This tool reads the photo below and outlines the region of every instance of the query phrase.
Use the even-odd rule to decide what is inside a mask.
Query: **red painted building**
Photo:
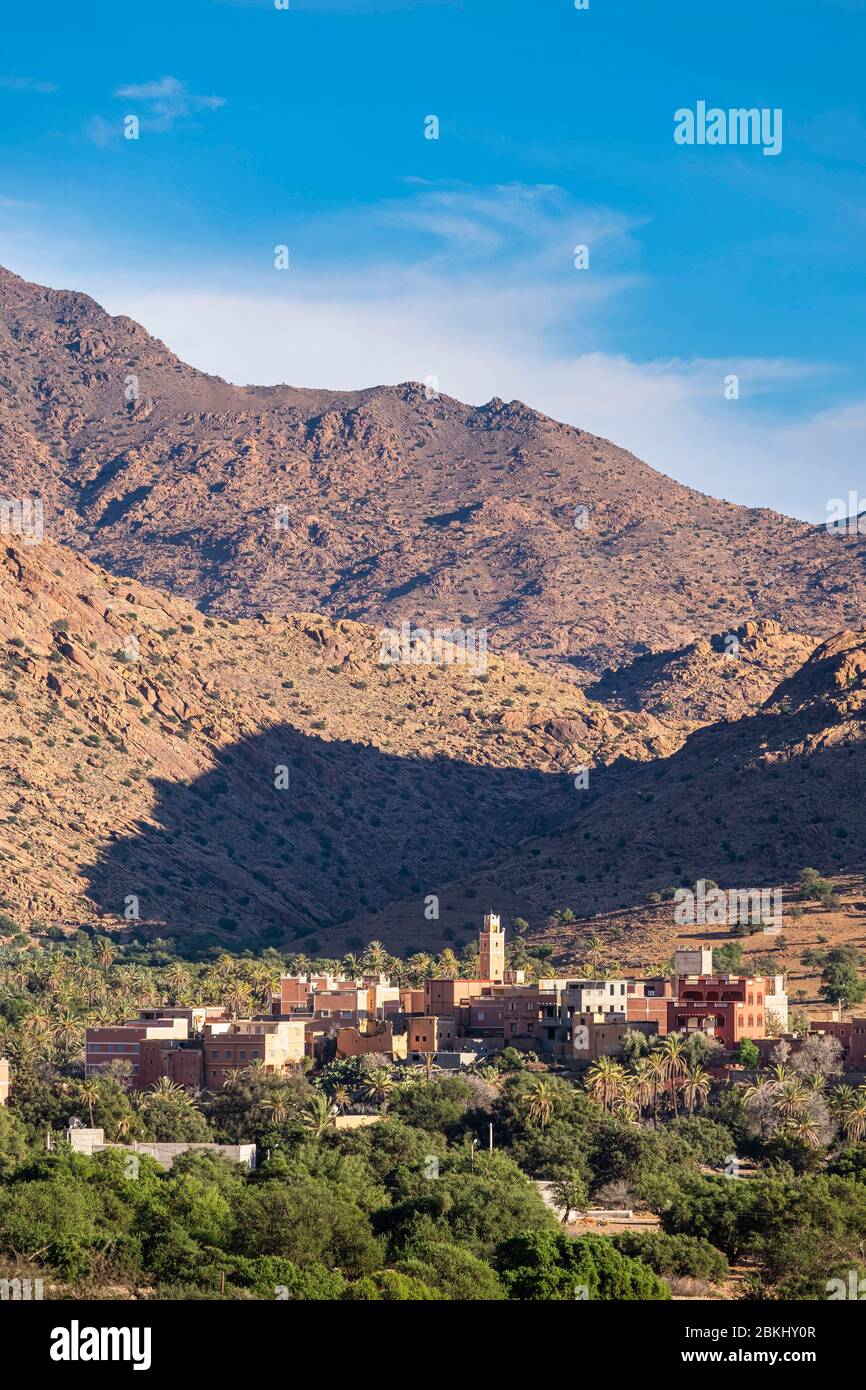
[[[677,998],[667,1001],[667,1032],[702,1031],[722,1042],[729,1052],[744,1038],[758,1039],[766,1036],[767,1010],[773,1008],[773,1001],[785,998],[775,992],[776,978],[731,976],[679,976]],[[785,1024],[787,1020],[787,1001],[785,1001]]]

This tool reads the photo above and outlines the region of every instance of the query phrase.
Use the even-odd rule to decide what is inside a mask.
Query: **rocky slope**
[[[110,317],[85,295],[36,287],[0,269],[0,444],[4,495],[43,498],[47,533],[110,569],[165,588],[220,616],[307,611],[372,622],[486,626],[491,647],[541,662],[563,662],[584,676],[653,652],[673,650],[741,623],[769,618],[818,639],[859,621],[866,599],[863,537],[838,538],[768,511],[739,508],[679,485],[607,441],[558,423],[516,401],[471,407],[446,397],[428,400],[416,383],[348,393],[232,386],[192,369],[127,317]]]
[[[587,687],[588,694],[615,709],[641,709],[668,718],[693,721],[696,725],[736,719],[761,707],[782,680],[795,673],[816,649],[818,639],[786,631],[778,622],[767,620],[742,624],[674,652],[659,652],[640,657],[627,666],[605,672],[601,678]]]
[[[593,771],[586,790],[575,792],[576,808],[554,833],[530,837],[516,853],[500,854],[474,876],[443,882],[437,891],[449,906],[440,927],[454,930],[474,900],[495,901],[505,915],[527,915],[536,927],[554,907],[570,907],[581,919],[620,913],[630,927],[622,938],[639,936],[647,922],[658,941],[674,935],[672,906],[649,906],[650,895],[708,877],[724,888],[786,888],[807,864],[834,878],[852,875],[862,883],[866,864],[866,631],[845,632],[818,646],[797,672],[782,682],[758,712],[693,731],[671,758]],[[402,914],[396,903],[377,924],[378,935],[400,937]],[[585,935],[586,925],[570,935]]]
[[[112,576],[51,542],[0,546],[0,866],[4,911],[17,925],[74,925],[97,919],[181,935],[190,950],[211,940],[288,942],[400,899],[407,929],[425,937],[425,898],[437,880],[472,871],[492,854],[556,824],[570,805],[573,768],[665,756],[678,746],[684,730],[649,715],[612,712],[586,699],[577,687],[510,658],[491,657],[483,673],[459,664],[382,664],[380,634],[372,627],[310,614],[244,620],[204,617],[184,601]]]

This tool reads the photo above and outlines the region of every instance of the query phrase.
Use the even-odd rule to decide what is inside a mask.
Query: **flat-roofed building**
[[[445,1051],[452,1051],[456,1034],[455,1020],[441,1015],[430,1015],[410,1018],[408,1026],[408,1054],[417,1058]]]
[[[376,1019],[349,1026],[342,1026],[337,1029],[335,1044],[335,1055],[337,1059],[358,1056],[382,1054],[394,1057],[406,1058],[407,1052],[407,1036],[405,1032],[395,1032],[395,1026],[392,1022]]]
[[[138,1089],[147,1090],[163,1076],[186,1089],[199,1090],[204,1087],[204,1060],[203,1043],[200,1038],[185,1040],[148,1038],[141,1040],[139,1070],[136,1084]]]
[[[573,1016],[571,1024],[571,1039],[569,1057],[575,1061],[593,1061],[603,1056],[619,1056],[622,1052],[627,1035],[633,1031],[640,1031],[648,1037],[656,1035],[658,1026],[653,1022],[630,1023],[621,1015],[617,1020],[612,1014],[604,1015],[580,1014]]]
[[[668,1001],[674,998],[672,981],[666,975],[642,979],[629,980],[626,998],[626,1018],[629,1023],[655,1022],[659,1035],[666,1035],[668,1024]]]
[[[668,1001],[668,1031],[691,1032],[700,1031],[721,1041],[728,1051],[734,1050],[741,1039],[759,1039],[767,1036],[769,1014],[773,1015],[776,1032],[788,1031],[788,1003],[783,976],[687,975],[678,977],[677,998]]]
[[[233,1020],[225,1031],[206,1025],[203,1042],[205,1084],[209,1090],[220,1089],[231,1072],[251,1067],[261,1059],[267,1072],[278,1073],[288,1065],[298,1063],[305,1056],[305,1026],[303,1020],[283,1019],[259,1019],[255,1020]]]
[[[149,1039],[169,1041],[173,1039],[185,1039],[188,1035],[188,1023],[185,1017],[160,1017],[152,1021],[133,1020],[126,1023],[105,1027],[87,1027],[85,1038],[85,1076],[96,1075],[118,1060],[131,1062],[133,1085],[139,1087],[141,1080],[141,1041]]]

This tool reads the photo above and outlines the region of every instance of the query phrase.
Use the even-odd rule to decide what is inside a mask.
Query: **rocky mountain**
[[[442,927],[454,927],[473,900],[496,900],[505,914],[527,914],[529,904],[571,908],[580,919],[616,915],[632,937],[660,917],[671,936],[672,908],[651,905],[653,896],[707,877],[725,889],[786,888],[807,864],[836,879],[852,875],[862,887],[866,858],[866,631],[845,632],[819,645],[794,675],[784,679],[758,711],[693,731],[669,758],[594,770],[577,808],[553,833],[531,837],[516,853],[500,854],[474,876],[442,883],[438,891],[452,908]],[[378,924],[378,934],[400,933],[401,909],[396,903]]]
[[[787,884],[807,862],[834,876],[862,876],[866,637],[862,631],[864,542],[705,497],[664,477],[614,445],[548,419],[518,402],[471,407],[411,384],[351,393],[232,386],[187,366],[131,319],[110,317],[85,295],[40,288],[0,270],[0,934],[93,922],[183,937],[185,948],[271,943],[337,951],[373,935],[404,951],[468,939],[485,904],[541,924],[557,905],[641,940],[664,935],[650,896],[703,876],[734,888]],[[446,643],[443,661],[389,661],[381,627],[486,628],[491,656],[475,668]]]
[[[117,574],[163,588],[223,617],[308,611],[370,623],[484,626],[492,649],[573,669],[581,679],[650,654],[675,650],[743,623],[770,619],[818,639],[858,622],[866,599],[863,537],[835,537],[769,511],[737,507],[681,486],[609,442],[552,420],[514,400],[471,407],[412,383],[352,392],[233,386],[188,367],[130,318],[109,316],[87,295],[35,286],[4,270],[0,272],[0,441],[3,496],[42,499],[46,532]]]
[[[665,717],[705,724],[738,718],[763,706],[781,680],[795,673],[818,646],[818,639],[787,631],[776,621],[749,622],[692,643],[678,651],[650,653],[621,668],[607,671],[586,689],[588,694],[615,709],[641,709]]]
[[[573,768],[664,757],[679,745],[685,730],[650,715],[612,712],[585,697],[578,687],[509,657],[489,657],[484,671],[456,662],[436,665],[384,664],[379,632],[368,626],[311,614],[241,620],[206,617],[184,601],[109,574],[53,542],[0,546],[0,868],[5,935],[14,929],[93,922],[181,934],[188,950],[212,941],[292,943],[399,900],[405,929],[425,938],[425,898],[439,880],[472,873],[493,854],[555,826],[572,807]]]

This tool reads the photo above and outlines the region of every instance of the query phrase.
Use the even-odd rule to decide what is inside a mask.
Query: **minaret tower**
[[[481,979],[501,984],[504,980],[505,966],[505,936],[498,913],[485,913],[483,928],[479,936],[480,962],[479,974]]]

